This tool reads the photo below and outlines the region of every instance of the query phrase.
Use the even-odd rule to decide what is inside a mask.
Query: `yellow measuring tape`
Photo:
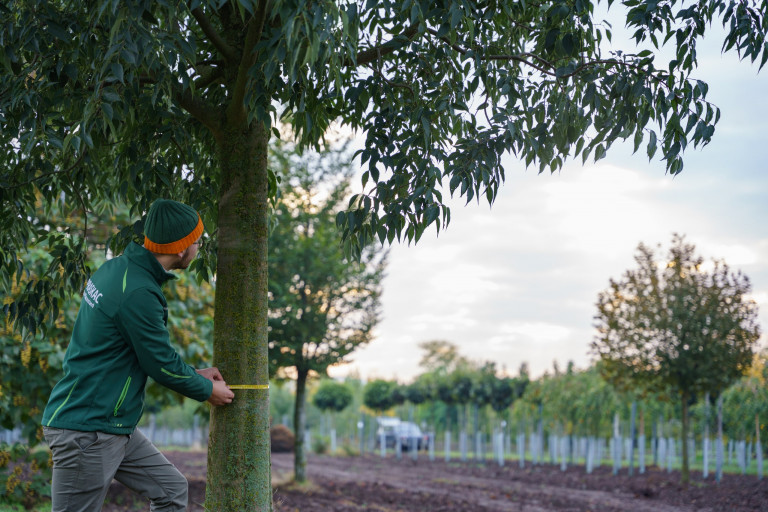
[[[244,389],[242,390],[249,389],[269,389],[269,385],[255,385],[242,384],[238,385],[229,385],[228,387],[231,389],[238,389],[236,390]]]

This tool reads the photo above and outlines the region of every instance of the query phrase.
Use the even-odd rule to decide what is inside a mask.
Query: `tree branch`
[[[382,57],[391,53],[405,45],[406,43],[411,41],[418,32],[418,24],[414,24],[406,29],[403,33],[389,41],[379,46],[364,50],[358,53],[356,57],[356,65],[366,65]],[[403,35],[408,41],[402,41],[397,38]],[[348,61],[347,65],[351,65],[352,63]]]
[[[480,60],[506,60],[519,62],[530,66],[538,70],[543,73],[551,76],[555,76],[555,72],[537,65],[523,57],[533,57],[534,59],[542,61],[551,68],[555,68],[552,64],[545,60],[535,55],[527,53],[523,53],[521,54],[497,55],[485,56],[481,56]],[[453,50],[460,54],[465,55],[469,52],[469,50],[457,44],[451,43],[446,37],[437,37],[437,32],[433,29],[428,29],[427,32],[441,40]]]
[[[212,84],[220,80],[224,75],[222,68],[218,67],[214,67],[206,70],[208,72],[200,73],[199,77],[194,81],[196,90],[203,90]]]
[[[237,59],[236,51],[230,46],[226,42],[216,30],[211,23],[200,7],[199,6],[194,9],[191,12],[200,27],[216,48],[225,58],[228,62],[235,62]]]
[[[497,60],[515,61],[529,66],[549,76],[557,77],[556,68],[554,64],[539,56],[528,52],[515,54],[481,55],[480,60],[490,61]],[[642,73],[644,71],[641,67],[631,63],[620,61],[616,59],[599,59],[584,62],[576,68],[570,73],[562,75],[559,78],[567,78],[572,77],[578,74],[586,68],[598,65],[606,65],[610,67],[621,66],[636,70]],[[453,44],[444,37],[439,37],[439,39],[449,46],[455,51],[463,55],[467,54],[469,50],[457,44]],[[653,80],[664,85],[665,81],[653,74],[646,74]],[[437,32],[431,28],[426,31],[432,35],[437,36]],[[540,65],[535,64],[532,60],[540,62]]]
[[[372,66],[368,67],[387,84],[393,87],[398,88],[402,88],[408,90],[411,94],[411,96],[415,96],[413,89],[409,85],[401,83],[394,82],[390,80],[379,70]]]
[[[184,158],[185,152],[178,142],[174,136],[173,137],[172,135],[171,140],[178,150],[182,163],[182,167],[187,166],[186,159]]]
[[[213,133],[214,137],[219,138],[221,127],[221,115],[218,110],[210,106],[199,99],[194,97],[189,90],[183,91],[177,83],[172,86],[174,99],[194,117],[209,129]]]
[[[78,166],[83,160],[87,152],[84,150],[73,164],[65,169],[61,169],[42,174],[28,180],[24,182],[19,183],[5,186],[4,188],[11,189],[22,187],[30,184],[47,177],[59,174],[68,174]]]
[[[244,102],[249,70],[255,63],[256,57],[255,47],[261,37],[267,14],[267,8],[268,0],[260,0],[256,11],[247,24],[247,33],[236,80],[232,96],[232,100],[227,109],[228,118],[243,121],[245,118],[245,111]]]

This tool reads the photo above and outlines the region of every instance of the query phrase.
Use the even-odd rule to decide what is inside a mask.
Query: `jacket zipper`
[[[117,416],[120,408],[123,403],[128,391],[131,381],[130,375],[127,379],[117,402],[114,409],[114,416]]]

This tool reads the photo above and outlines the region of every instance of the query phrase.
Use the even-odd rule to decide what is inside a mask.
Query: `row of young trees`
[[[409,384],[377,379],[363,384],[357,378],[343,381],[321,380],[311,386],[310,429],[317,432],[325,414],[333,415],[340,436],[357,435],[354,426],[363,414],[374,416],[384,414],[410,418],[434,432],[457,431],[491,433],[504,423],[511,435],[537,433],[540,424],[543,433],[564,436],[609,438],[613,436],[617,417],[620,421],[622,435],[629,438],[632,413],[632,402],[636,404],[636,436],[691,438],[700,442],[708,435],[713,438],[717,430],[716,403],[719,397],[702,397],[690,406],[691,431],[684,437],[680,407],[668,393],[649,393],[644,395],[618,390],[603,378],[601,364],[597,363],[586,369],[577,369],[570,363],[563,372],[556,368],[535,379],[520,376],[512,378],[497,374],[495,379],[525,382],[524,391],[512,399],[509,407],[501,409],[481,400],[481,394],[472,392],[471,386],[462,389],[465,394],[459,400],[446,402],[434,390],[424,398],[408,399],[408,389],[423,378],[424,373]],[[722,428],[726,440],[746,440],[756,444],[768,424],[768,351],[755,356],[746,374],[722,392]],[[478,365],[473,372],[477,384],[483,367]],[[467,412],[477,410],[474,421],[468,421]],[[467,369],[457,370],[457,378],[463,379]],[[447,373],[446,383],[453,379]]]
[[[401,385],[394,381],[374,380],[366,384],[363,397],[363,403],[367,408],[380,414],[406,402],[413,405],[418,406],[425,403],[439,401],[446,406],[462,410],[455,419],[459,422],[462,428],[466,428],[467,422],[466,414],[468,407],[488,407],[501,414],[508,410],[515,400],[521,397],[529,381],[525,373],[517,377],[499,376],[496,367],[492,362],[479,367],[463,364],[449,371],[441,371],[422,374],[413,383]],[[449,416],[441,419],[447,422],[451,420]]]

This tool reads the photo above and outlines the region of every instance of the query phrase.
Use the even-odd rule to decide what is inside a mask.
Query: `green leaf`
[[[51,20],[49,20],[47,24],[47,28],[50,34],[59,40],[67,42],[71,40],[71,37],[68,31],[63,27],[57,23]]]
[[[768,43],[767,41],[764,45],[763,49],[762,56],[758,71],[762,70],[763,66],[768,62]]]
[[[113,77],[117,80],[122,83],[124,83],[123,66],[118,62],[114,62],[110,64],[110,70]]]
[[[653,157],[657,149],[657,138],[656,134],[654,130],[650,130],[649,135],[649,141],[647,147],[647,154],[650,161]]]
[[[113,120],[113,116],[114,114],[112,106],[108,103],[105,102],[101,104],[101,108],[104,115],[107,120],[111,122]]]
[[[425,221],[425,225],[428,226],[432,224],[439,216],[440,210],[439,205],[433,204],[427,208]]]
[[[424,132],[425,144],[428,146],[431,140],[431,127],[429,118],[425,116],[421,116],[421,122]]]
[[[596,162],[600,160],[605,157],[606,151],[603,145],[604,144],[599,144],[595,147],[595,151],[594,160]]]
[[[643,140],[643,132],[642,128],[638,128],[635,133],[634,140],[634,145],[633,154],[637,152]]]

